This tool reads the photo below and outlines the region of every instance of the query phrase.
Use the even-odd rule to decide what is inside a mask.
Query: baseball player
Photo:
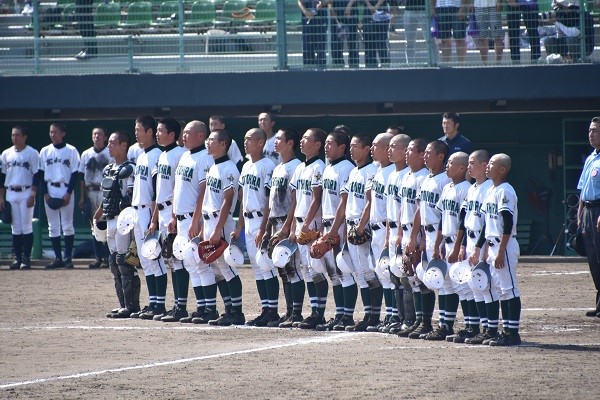
[[[181,131],[181,124],[175,118],[165,118],[158,121],[156,135],[158,144],[163,150],[152,173],[156,183],[156,198],[149,231],[153,233],[158,230],[166,246],[170,246],[165,243],[168,236],[177,234],[176,223],[169,225],[171,221],[176,169],[181,157],[186,150],[177,144]],[[167,322],[177,322],[182,318],[188,316],[187,304],[189,277],[182,263],[175,260],[166,251],[162,253],[170,257],[163,259],[171,270],[175,304],[172,309],[163,315],[159,314],[155,315],[152,319]],[[167,287],[167,275],[161,275],[161,279],[157,279],[157,302],[164,301]],[[182,277],[181,285],[176,281],[177,277]]]
[[[344,133],[340,131],[334,131],[328,135],[325,141],[325,153],[328,163],[324,170],[321,182],[322,192],[322,213],[324,234],[326,235],[331,232],[333,223],[337,214],[340,213],[341,224],[332,235],[338,237],[344,237],[346,227],[343,217],[347,197],[347,193],[341,193],[341,189],[346,185],[350,174],[354,166],[347,158],[350,146],[350,138]],[[357,296],[357,285],[351,273],[342,273],[337,267],[335,257],[341,250],[342,245],[338,245],[323,256],[328,275],[331,282],[336,311],[334,317],[324,324],[317,325],[316,329],[320,331],[333,331],[336,325],[343,324],[342,320],[346,314],[346,307],[351,318],[354,309]]]
[[[370,162],[369,157],[372,141],[368,135],[358,134],[353,136],[350,143],[350,155],[356,166],[351,171],[346,185],[342,188],[341,193],[346,195],[345,213],[336,216],[331,231],[337,231],[345,218],[348,233],[353,227],[361,236],[367,227],[370,212],[367,199],[371,196],[367,189],[377,170],[377,166]],[[365,331],[368,326],[375,326],[379,324],[379,316],[383,293],[381,285],[375,273],[369,266],[370,244],[366,243],[359,245],[347,243],[352,261],[353,276],[360,289],[364,310],[364,319],[356,324],[353,319],[353,306],[351,311],[345,305],[345,315],[340,324],[334,326],[334,330]],[[345,304],[356,303],[356,298],[347,302],[345,297]]]
[[[238,194],[239,171],[227,155],[232,139],[230,134],[225,130],[218,130],[211,133],[207,141],[207,152],[214,158],[214,163],[210,168],[206,176],[206,187],[202,207],[202,214],[204,219],[203,236],[211,245],[218,245],[221,239],[228,240],[236,226],[232,214],[237,204]],[[225,278],[231,299],[231,311],[222,315],[217,319],[208,322],[212,325],[226,326],[233,325],[245,325],[245,317],[242,311],[242,283],[236,268],[227,264],[222,255],[211,265],[216,276],[221,275]]]
[[[511,167],[511,158],[505,154],[495,154],[490,160],[486,169],[486,174],[493,183],[484,200],[481,210],[485,221],[476,246],[470,258],[472,264],[479,260],[480,250],[487,240],[487,254],[486,261],[490,266],[491,284],[500,292],[500,307],[502,311],[503,325],[503,331],[492,338],[482,342],[493,346],[504,346],[521,345],[521,339],[519,333],[521,306],[520,291],[516,273],[516,269],[520,252],[518,243],[516,239],[516,230],[518,215],[517,204],[518,200],[513,187],[505,180]]]
[[[445,185],[436,207],[441,213],[441,219],[437,231],[437,237],[435,241],[433,259],[449,258],[442,255],[441,247],[443,242],[446,256],[450,256],[454,248],[454,243],[457,239],[460,211],[470,185],[465,179],[467,171],[468,155],[463,152],[455,152],[449,158],[446,167],[446,173],[451,182]],[[470,326],[472,317],[469,311],[469,300],[473,301],[474,296],[467,283],[455,284],[447,273],[443,285],[439,290],[438,295],[439,309],[445,311],[444,317],[440,316],[439,327],[425,338],[429,340],[449,340],[453,341],[455,337],[453,329],[459,300],[461,304],[466,326]],[[479,319],[475,313],[475,326],[479,326]]]
[[[137,118],[135,124],[135,133],[138,144],[144,151],[138,156],[135,169],[132,205],[136,211],[137,220],[133,230],[137,248],[141,249],[147,232],[150,225],[156,197],[156,175],[152,175],[162,151],[157,147],[155,134],[157,125],[153,117],[146,115]],[[151,260],[145,257],[138,251],[141,265],[144,271],[150,303],[138,313],[132,313],[131,318],[152,319],[154,316],[166,313],[165,305],[166,285],[166,268],[164,262],[161,258]]]
[[[296,199],[290,184],[293,174],[301,162],[295,155],[300,143],[299,133],[292,129],[284,128],[279,130],[275,136],[275,150],[282,160],[273,171],[269,201],[269,217],[268,228],[272,234],[270,241],[272,246],[282,239],[289,236],[294,214],[288,211],[295,209]],[[304,283],[299,271],[299,265],[296,265],[295,255],[284,268],[279,269],[286,305],[286,313],[278,322],[274,321],[267,324],[268,327],[290,327],[295,323],[302,322],[302,304],[305,290]]]
[[[292,196],[296,197],[295,208],[290,211],[293,215],[290,237],[291,242],[297,241],[302,232],[307,233],[311,231],[322,231],[322,212],[321,208],[322,188],[320,184],[325,165],[319,156],[327,135],[320,128],[310,128],[305,132],[300,141],[300,151],[305,155],[306,161],[297,167],[290,181],[290,185],[292,189]],[[304,244],[298,243],[296,262],[300,265],[301,276],[305,280],[311,306],[311,314],[302,321],[295,325],[303,329],[315,329],[317,325],[325,323],[324,315],[328,286],[326,275],[327,271],[323,259],[312,259],[309,254],[310,246],[314,240]]]
[[[275,118],[273,114],[266,112],[259,114],[258,119],[258,124],[259,128],[265,132],[267,136],[267,140],[265,144],[263,152],[265,157],[269,158],[277,165],[281,160],[279,155],[275,149],[275,137],[274,132]]]
[[[390,141],[388,149],[388,156],[390,161],[394,166],[394,170],[389,174],[386,185],[386,215],[387,219],[386,230],[386,236],[384,247],[388,247],[390,260],[392,260],[396,257],[397,249],[401,242],[402,230],[400,226],[401,185],[403,177],[411,170],[406,164],[406,149],[411,139],[408,135],[402,134],[396,134]],[[411,325],[414,320],[414,306],[412,303],[412,295],[408,295],[404,296],[405,290],[410,294],[412,291],[410,284],[405,276],[397,276],[389,269],[389,278],[394,288],[393,294],[396,304],[396,315],[392,309],[392,315],[391,322],[381,330],[384,333],[397,334],[400,330],[403,323],[410,322]]]
[[[0,212],[5,208],[5,202],[10,202],[12,220],[11,225],[12,241],[15,259],[10,265],[10,269],[31,269],[30,259],[33,243],[33,229],[32,225],[33,213],[39,181],[39,156],[38,151],[27,145],[28,134],[25,127],[17,125],[12,128],[11,135],[13,146],[3,151],[0,157]]]
[[[172,213],[170,227],[176,227],[178,235],[188,238],[198,236],[198,230],[191,229],[194,225],[194,216],[202,212],[196,213],[197,204],[202,202],[206,184],[205,180],[206,174],[213,163],[213,158],[207,154],[204,144],[207,134],[207,130],[205,124],[199,121],[190,121],[183,130],[183,142],[186,149],[180,159],[175,172]],[[174,270],[173,284],[177,291],[178,299],[186,298],[190,279],[196,300],[196,311],[185,317],[179,318],[179,322],[190,323],[194,321],[205,323],[219,317],[216,308],[216,297],[217,287],[214,275],[208,266],[202,264],[202,273],[199,265],[193,260],[186,259],[182,261],[173,260]],[[179,305],[184,304],[180,300]]]
[[[429,173],[425,165],[424,154],[427,144],[425,140],[421,138],[410,140],[406,152],[406,163],[410,169],[404,176],[401,182],[399,222],[402,230],[400,237],[402,252],[405,256],[410,257],[414,251],[420,251],[422,241],[421,220],[417,215],[420,206],[417,200],[417,195],[420,191],[422,183]],[[407,337],[421,326],[423,319],[423,313],[421,287],[427,290],[413,273],[407,275],[403,270],[400,277],[405,288],[404,297],[413,297],[414,311],[414,320],[411,321],[408,314],[402,328],[397,334],[401,337]],[[408,290],[405,280],[410,284],[410,290]]]
[[[127,153],[131,138],[126,132],[116,132],[111,134],[108,143],[108,154],[115,160],[103,169],[102,192],[102,200],[93,217],[93,223],[95,224],[102,219],[106,221],[107,227],[107,242],[110,253],[109,258],[109,267],[114,279],[116,292],[120,307],[110,312],[107,316],[111,318],[128,318],[132,314],[140,311],[139,301],[141,284],[136,268],[125,261],[125,256],[130,244],[131,234],[121,235],[117,229],[117,218],[120,212],[131,204],[135,164],[127,159]]]
[[[138,156],[143,152],[143,150],[139,145],[139,143],[135,142],[129,148],[127,155],[128,160],[134,163],[138,162],[137,161]]]
[[[92,138],[93,146],[86,150],[81,155],[81,161],[79,166],[80,184],[80,192],[79,207],[84,213],[84,217],[91,221],[92,214],[102,205],[102,193],[101,186],[104,168],[112,161],[107,146],[107,142],[108,138],[103,128],[96,127],[92,131]],[[100,243],[94,237],[92,240],[96,261],[88,266],[89,268],[96,269],[102,266],[108,266],[107,256],[108,250],[105,244]],[[89,203],[86,208],[86,202]]]
[[[437,140],[428,144],[424,153],[425,164],[429,171],[429,175],[422,181],[420,190],[417,194],[417,200],[420,204],[414,220],[420,219],[418,225],[422,226],[425,249],[425,254],[428,260],[432,259],[434,255],[438,228],[441,218],[441,213],[436,207],[444,186],[450,182],[444,167],[444,162],[448,154],[448,147],[444,142]],[[430,334],[434,336],[438,333],[433,331],[432,318],[435,305],[435,293],[421,284],[421,293],[423,324],[408,336],[410,339],[423,338]],[[446,304],[442,303],[439,307],[440,320],[455,319],[456,312],[449,311],[446,316],[445,310]],[[449,310],[457,310],[458,296],[454,294],[447,299]],[[407,247],[408,252],[412,252],[412,237]]]
[[[374,162],[378,162],[379,166],[367,189],[370,194],[368,207],[370,211],[369,216],[369,223],[372,234],[372,238],[370,252],[370,267],[374,269],[383,289],[383,295],[385,299],[386,309],[386,313],[383,321],[379,324],[375,326],[368,326],[366,331],[373,332],[377,332],[381,330],[389,324],[398,322],[398,310],[394,295],[394,288],[391,281],[388,268],[383,269],[379,267],[378,262],[385,245],[388,218],[386,209],[387,203],[386,187],[388,178],[395,169],[395,165],[390,163],[388,152],[388,148],[393,135],[389,133],[382,133],[377,135],[373,141],[371,148],[371,155]]]
[[[266,266],[259,266],[256,261],[256,256],[266,231],[269,213],[268,202],[274,164],[272,160],[263,156],[263,148],[267,137],[265,132],[259,128],[253,128],[246,133],[244,139],[244,149],[249,160],[244,165],[240,174],[239,187],[239,194],[241,201],[237,227],[231,235],[231,240],[236,241],[244,228],[246,248],[254,275],[261,304],[261,313],[255,318],[247,322],[246,325],[255,326],[266,326],[270,322],[279,320],[278,308],[279,288],[279,281],[277,275],[276,267],[272,266],[265,271]]]
[[[42,186],[45,202],[45,207],[49,228],[49,233],[55,257],[54,261],[46,266],[46,269],[66,268],[73,269],[72,256],[74,237],[73,215],[74,207],[74,200],[72,196],[78,175],[80,157],[75,147],[65,142],[66,131],[63,124],[53,122],[50,126],[50,139],[52,143],[41,150],[40,155],[40,166]],[[62,199],[62,204],[57,205],[55,210],[48,205],[51,198]],[[60,234],[62,230],[65,240],[65,257],[63,262]]]
[[[493,183],[486,175],[486,170],[490,155],[484,150],[477,150],[469,156],[467,172],[475,181],[468,191],[461,210],[457,239],[454,245],[454,249],[448,258],[449,262],[454,262],[464,260],[473,252],[484,222],[484,218],[481,209],[483,201]],[[458,331],[457,336],[453,341],[458,343],[462,341],[469,344],[482,344],[484,340],[490,339],[497,334],[499,311],[499,298],[494,286],[485,291],[473,290],[474,301],[469,304],[469,311],[466,315],[471,315],[471,322],[463,332]],[[479,324],[475,325],[475,314],[479,317],[483,329],[480,333]],[[466,237],[466,244],[462,245],[462,237]],[[476,304],[473,310],[473,302]],[[483,260],[479,259],[477,263]]]
[[[235,140],[232,140],[232,143],[228,150],[227,154],[229,158],[238,167],[239,171],[243,165],[244,159],[237,144]],[[225,130],[226,128],[224,117],[221,115],[212,115],[209,119],[209,129],[211,133],[218,130]]]

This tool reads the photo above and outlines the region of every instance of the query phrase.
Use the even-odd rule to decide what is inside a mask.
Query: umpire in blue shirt
[[[597,290],[595,308],[587,312],[586,315],[592,317],[600,317],[600,256],[599,252],[600,240],[600,117],[594,117],[591,121],[588,135],[589,141],[594,150],[586,159],[580,179],[577,188],[581,191],[578,212],[578,227],[582,227],[584,243],[590,270],[596,289]]]

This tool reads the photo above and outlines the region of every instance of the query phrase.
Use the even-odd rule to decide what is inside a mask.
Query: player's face
[[[65,136],[65,132],[61,131],[57,126],[51,124],[49,134],[52,145],[53,144],[57,145],[62,143]]]
[[[258,124],[259,128],[260,128],[266,132],[271,132],[273,128],[274,124],[274,123],[271,119],[267,113],[260,113],[258,117]]]
[[[443,130],[446,135],[452,135],[456,133],[458,129],[459,124],[455,123],[452,119],[443,118],[442,122],[442,126]]]
[[[589,141],[592,147],[596,149],[600,149],[600,123],[591,122],[589,129]]]
[[[400,162],[406,159],[406,147],[402,145],[399,141],[392,140],[388,148],[388,155],[390,162],[395,163]]]
[[[193,149],[200,146],[202,144],[201,139],[202,141],[201,133],[193,130],[193,128],[186,126],[183,131],[182,138],[184,146],[188,149]]]
[[[252,132],[249,132],[245,134],[244,139],[244,150],[246,154],[252,154],[261,153],[262,151],[261,141],[255,134],[254,136]]]
[[[163,124],[159,123],[157,126],[157,130],[156,134],[157,142],[160,146],[166,146],[174,142],[174,134],[173,132],[169,133],[167,127]]]
[[[451,156],[448,161],[447,165],[446,166],[446,172],[449,178],[452,179],[460,179],[462,174],[462,178],[466,177],[465,176],[465,172],[463,168],[458,164],[455,162],[455,158]]]
[[[486,173],[487,177],[493,180],[500,176],[501,170],[502,169],[499,163],[498,162],[498,158],[494,156],[490,159],[486,169]]]
[[[108,149],[110,156],[114,158],[120,154],[124,152],[125,145],[119,142],[118,134],[111,134],[111,135],[108,141]]]
[[[312,157],[318,154],[319,148],[319,142],[315,141],[314,134],[310,131],[306,131],[302,137],[300,141],[300,149],[303,154],[308,157]]]
[[[440,159],[439,154],[435,151],[431,145],[427,145],[424,155],[425,165],[426,163],[427,168],[432,169],[437,168],[440,164]]]
[[[468,162],[467,173],[472,177],[477,180],[485,177],[486,175],[486,170],[488,163],[484,161],[485,162],[480,162],[472,155],[471,155]]]
[[[140,146],[140,147],[144,148],[150,145],[152,141],[152,137],[153,133],[151,129],[145,130],[142,124],[140,123],[136,123],[135,126],[135,135],[136,139]]]
[[[379,139],[376,138],[372,143],[371,148],[371,155],[374,161],[378,161],[381,162],[387,159],[388,157],[387,153],[388,149],[389,146],[385,144]]]
[[[207,154],[212,155],[218,154],[219,150],[219,148],[225,145],[224,142],[218,140],[217,137],[217,133],[214,132],[210,134],[206,141]]]
[[[105,133],[102,129],[98,128],[94,128],[92,132],[92,138],[93,146],[96,148],[100,149],[105,147],[106,143],[106,135]]]
[[[368,155],[370,151],[370,146],[365,146],[360,142],[358,138],[352,138],[350,145],[350,153],[351,159],[355,162],[363,162],[368,159]]]
[[[25,146],[26,138],[19,129],[17,129],[13,128],[11,132],[11,139],[14,146],[18,148],[21,148]]]
[[[220,121],[221,120],[210,118],[209,121],[209,128],[211,132],[218,130],[226,129],[225,128],[225,124]]]
[[[422,153],[418,151],[418,147],[412,142],[408,145],[406,152],[406,164],[412,168],[417,168],[422,166],[424,158]]]
[[[331,135],[326,138],[324,148],[326,158],[332,161],[336,160],[344,155],[345,149],[345,145],[338,145],[333,137]]]

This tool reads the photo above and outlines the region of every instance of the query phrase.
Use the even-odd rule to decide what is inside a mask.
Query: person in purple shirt
[[[445,135],[438,139],[449,145],[449,152],[448,157],[454,153],[459,152],[464,152],[469,154],[473,151],[473,147],[469,139],[463,136],[459,133],[460,119],[460,115],[453,112],[447,112],[443,114],[442,121],[442,127]]]

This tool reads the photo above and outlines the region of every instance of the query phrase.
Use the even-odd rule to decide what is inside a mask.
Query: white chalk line
[[[549,276],[568,275],[575,275],[588,274],[591,272],[587,271],[547,271],[544,270],[540,271],[536,271],[531,273],[530,275],[533,276]]]
[[[110,373],[146,369],[174,365],[212,359],[216,359],[225,357],[266,351],[298,346],[308,345],[318,343],[327,343],[355,338],[360,335],[352,334],[341,334],[337,335],[329,335],[306,339],[299,339],[291,342],[280,344],[273,344],[251,349],[242,350],[195,357],[145,364],[87,372],[46,378],[42,378],[18,382],[0,384],[0,389],[4,389],[22,386],[42,383],[62,380],[82,378]]]

